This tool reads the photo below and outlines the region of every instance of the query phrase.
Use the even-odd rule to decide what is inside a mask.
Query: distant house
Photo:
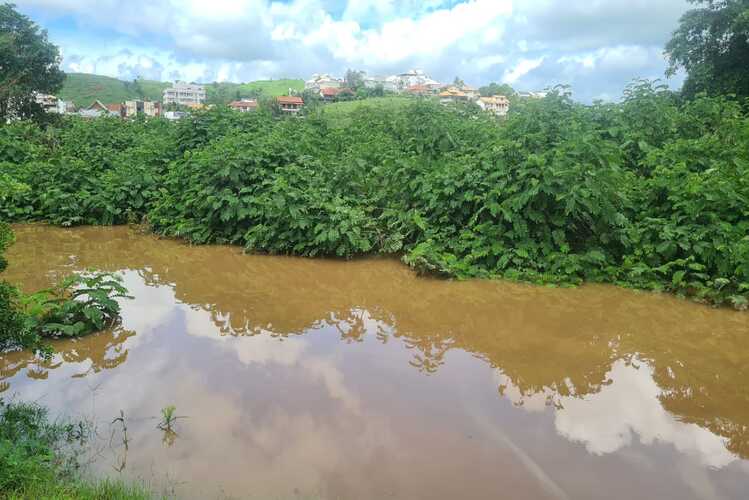
[[[423,84],[418,84],[416,85],[412,85],[407,88],[407,93],[413,96],[425,96],[433,94],[431,87]]]
[[[163,91],[163,102],[165,105],[170,104],[174,104],[193,107],[196,105],[204,105],[206,98],[206,93],[204,85],[193,84],[189,84],[182,82],[176,82],[172,87],[168,88]]]
[[[257,100],[251,99],[244,99],[240,100],[229,102],[229,107],[240,112],[247,112],[256,111],[258,106]]]
[[[106,107],[110,114],[110,115],[115,116],[126,117],[126,110],[125,106],[121,103],[115,103],[113,104],[107,104]]]
[[[86,118],[96,118],[104,116],[110,116],[110,110],[100,100],[96,100],[89,106],[78,111],[79,116]]]
[[[388,77],[387,80],[396,90],[398,92],[406,91],[410,87],[418,85],[422,85],[430,87],[439,86],[439,82],[435,81],[422,70],[413,69],[403,73]]]
[[[339,88],[343,86],[343,80],[335,78],[327,74],[313,74],[310,80],[305,82],[305,89],[317,92],[324,88]]]
[[[80,117],[89,119],[92,118],[98,118],[104,115],[103,114],[100,110],[82,109],[77,112]]]
[[[464,85],[459,89],[471,100],[475,100],[479,98],[480,96],[478,89],[468,85]]]
[[[395,83],[386,77],[372,76],[368,76],[366,75],[363,77],[364,87],[368,89],[374,89],[381,86],[383,90],[387,92],[396,92],[398,89]]]
[[[106,105],[104,105],[101,101],[97,100],[96,100],[85,110],[94,111],[98,111],[104,113],[104,112],[108,112],[109,110]]]
[[[459,89],[455,87],[450,87],[445,90],[439,93],[438,96],[441,104],[447,104],[459,102],[466,102],[470,100],[468,95]]]
[[[101,101],[97,100],[87,107],[78,111],[78,115],[85,118],[112,117],[124,117],[124,104],[112,104],[104,105]]]
[[[483,110],[490,112],[498,116],[506,116],[509,110],[510,102],[505,96],[497,95],[498,96],[480,97],[477,103]]]
[[[161,116],[162,110],[161,103],[157,102],[147,101],[143,101],[143,112],[145,116],[154,117]]]
[[[40,105],[45,112],[56,114],[65,114],[72,111],[73,109],[72,103],[64,101],[53,95],[35,93],[34,96],[35,102]]]
[[[301,110],[304,105],[304,102],[302,98],[297,96],[278,96],[276,99],[281,109],[284,113],[291,114],[297,114]]]
[[[124,102],[122,116],[124,117],[133,118],[140,115],[151,117],[157,117],[161,115],[161,104],[157,102],[137,100],[129,100]]]
[[[350,89],[345,87],[343,88],[322,88],[319,93],[321,98],[326,102],[333,102],[340,99],[344,98],[353,97],[355,93]]]
[[[529,92],[520,92],[518,93],[518,97],[522,98],[531,99],[542,99],[546,97],[548,93],[546,92],[535,92],[531,91]]]
[[[179,111],[166,111],[163,115],[165,119],[172,121],[180,120],[181,119],[188,116],[188,113]]]

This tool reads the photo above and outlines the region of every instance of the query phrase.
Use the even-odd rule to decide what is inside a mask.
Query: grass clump
[[[50,421],[47,410],[43,407],[33,403],[6,403],[0,399],[0,499],[43,499],[139,500],[152,498],[151,493],[141,485],[108,480],[98,481],[87,480],[80,476],[80,465],[76,458],[77,452],[86,439],[85,425]]]

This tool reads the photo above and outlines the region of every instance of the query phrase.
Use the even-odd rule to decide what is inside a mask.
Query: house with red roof
[[[301,110],[304,105],[304,102],[302,98],[297,96],[278,96],[276,99],[281,109],[284,113],[293,114],[297,114]]]
[[[258,106],[257,100],[253,99],[241,99],[243,100],[233,101],[229,103],[229,107],[240,112],[249,112],[256,111]]]
[[[354,96],[354,92],[350,89],[346,87],[340,88],[331,87],[327,87],[320,90],[320,97],[326,102],[334,102],[341,99],[350,98]]]
[[[431,95],[433,92],[431,87],[427,85],[423,84],[417,84],[408,87],[406,91],[409,94],[413,96],[424,96]]]

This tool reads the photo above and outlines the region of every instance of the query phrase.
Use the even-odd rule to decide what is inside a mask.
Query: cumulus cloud
[[[337,0],[185,0],[17,0],[21,9],[49,28],[52,39],[63,47],[67,71],[90,71],[130,79],[135,73],[148,78],[245,81],[260,78],[305,77],[314,72],[342,73],[349,67],[383,75],[420,66],[439,80],[450,81],[456,74],[474,85],[503,80],[525,90],[539,90],[558,83],[572,84],[577,96],[585,100],[620,94],[626,82],[636,77],[661,77],[666,66],[661,49],[689,4],[684,0],[565,0]]]
[[[536,59],[521,59],[514,68],[510,70],[506,70],[503,79],[504,83],[514,84],[517,80],[539,67],[543,63],[544,59],[543,57]]]

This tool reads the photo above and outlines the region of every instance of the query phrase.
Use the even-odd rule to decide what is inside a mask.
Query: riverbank
[[[749,307],[749,142],[746,113],[738,102],[718,97],[701,97],[687,103],[653,82],[634,82],[619,104],[582,105],[560,89],[544,99],[520,100],[505,120],[497,120],[468,106],[447,107],[421,99],[395,106],[361,105],[336,108],[335,104],[301,119],[278,119],[263,113],[240,113],[217,109],[179,121],[66,120],[45,130],[22,122],[0,128],[0,162],[5,166],[0,181],[0,217],[17,222],[44,221],[63,226],[146,222],[158,234],[182,238],[195,244],[222,243],[237,245],[252,253],[351,258],[368,255],[402,255],[408,265],[424,273],[457,278],[500,278],[537,283],[567,285],[596,282],[668,292],[703,302],[743,309]]]
[[[81,475],[80,465],[76,456],[76,444],[85,441],[85,424],[72,422],[52,421],[44,407],[31,403],[4,402],[0,398],[0,498],[7,500],[152,500],[154,495],[143,485],[121,481],[84,479]]]

